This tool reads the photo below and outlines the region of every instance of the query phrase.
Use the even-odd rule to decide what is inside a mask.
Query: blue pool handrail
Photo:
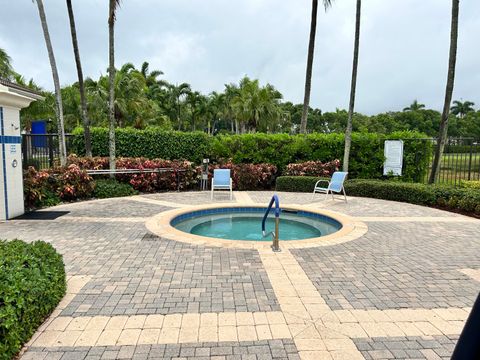
[[[271,199],[267,209],[262,220],[262,233],[264,237],[266,236],[266,232],[265,228],[266,220],[271,209],[274,203],[275,203],[275,218],[279,218],[280,214],[280,208],[278,196],[274,194]]]

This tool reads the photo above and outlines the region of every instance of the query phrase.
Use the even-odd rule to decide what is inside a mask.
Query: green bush
[[[116,128],[116,155],[120,157],[134,157],[159,158],[171,160],[178,159],[185,159],[199,164],[203,158],[207,157],[214,161],[231,159],[236,164],[244,163],[251,164],[269,163],[275,165],[280,173],[290,164],[311,161],[327,162],[343,158],[344,142],[344,135],[336,133],[327,134],[315,133],[304,135],[272,134],[261,133],[237,135],[220,135],[212,137],[200,132],[189,133],[164,130],[152,127],[144,130],[129,128]],[[427,173],[432,150],[431,141],[424,141],[425,135],[417,132],[403,131],[387,135],[372,133],[352,133],[352,145],[349,172],[349,178],[382,178],[384,155],[384,140],[404,139],[404,158],[403,181],[421,181]],[[108,128],[92,128],[92,150],[94,156],[108,156]],[[72,151],[84,156],[84,145],[83,130],[79,128],[74,131]]]
[[[198,163],[209,153],[209,136],[201,132],[191,132],[165,131],[159,128],[152,127],[141,130],[130,128],[117,128],[115,132],[116,140],[116,156],[121,157],[143,157],[151,159],[158,158],[169,160],[187,160]],[[94,156],[100,156],[104,157],[109,156],[108,128],[91,128],[92,144],[92,152]],[[74,136],[71,151],[79,155],[84,156],[85,152],[83,130],[82,128],[78,128],[73,131]]]
[[[475,189],[480,190],[480,180],[464,180],[462,181],[461,181],[460,185],[465,188]]]
[[[63,259],[50,244],[40,241],[29,244],[19,240],[0,241],[0,359],[10,359],[20,350],[22,345],[29,340],[38,327],[55,308],[66,292],[66,280]]]
[[[343,158],[344,144],[344,135],[336,133],[327,134],[319,133],[304,135],[270,134],[259,133],[255,134],[215,136],[212,140],[210,159],[216,159],[222,158],[226,159],[230,158],[236,163],[272,163],[281,171],[289,164],[310,161],[319,161],[326,162]],[[420,181],[426,175],[432,151],[432,146],[430,141],[421,140],[426,136],[416,132],[404,131],[387,135],[371,133],[352,133],[352,145],[349,169],[349,178],[382,178],[384,158],[384,141],[388,139],[392,140],[399,139],[404,139],[404,160],[403,179],[407,181]]]
[[[98,179],[96,183],[95,189],[93,193],[93,196],[100,199],[118,197],[122,197],[134,195],[138,193],[132,186],[126,183],[121,183],[115,180],[109,179]]]
[[[281,176],[276,179],[276,191],[295,192],[313,192],[314,187],[317,181],[321,179],[328,180],[327,178],[314,177],[310,176]]]
[[[471,214],[480,215],[480,191],[475,189],[463,188],[456,188],[452,186],[444,185],[431,185],[416,183],[409,183],[397,181],[367,180],[365,179],[354,179],[345,181],[345,188],[347,195],[353,196],[373,198],[416,204],[420,205],[441,207],[449,210],[465,212]],[[315,177],[307,177],[300,176],[294,177],[287,176],[277,178],[276,191],[305,192],[313,192],[314,184],[321,178]]]
[[[394,182],[388,181],[355,179],[346,182],[345,189],[347,194],[353,196],[365,197],[396,201],[422,205],[434,205],[436,202],[436,196],[433,187],[424,184],[414,183],[407,183],[395,181]]]

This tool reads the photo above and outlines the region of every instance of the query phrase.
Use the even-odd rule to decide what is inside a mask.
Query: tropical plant
[[[466,101],[464,102],[456,100],[457,101],[453,101],[454,106],[451,106],[450,111],[455,115],[461,118],[464,118],[467,114],[475,111],[476,110],[472,107],[476,104],[475,103],[470,101]]]
[[[47,21],[42,0],[36,0],[37,5],[42,28],[52,71],[55,93],[56,106],[55,108],[57,117],[59,138],[59,153],[60,163],[63,167],[66,163],[66,146],[65,141],[64,120],[63,107],[59,77],[52,45],[50,38]]]
[[[91,147],[90,123],[88,116],[83,74],[81,63],[76,30],[75,21],[72,4],[72,0],[66,0],[67,7],[70,25],[71,34],[75,60],[77,71],[79,88],[81,108],[81,115],[83,122],[85,141],[85,148],[86,156],[92,156]]]
[[[430,174],[429,183],[434,183],[439,172],[442,158],[447,137],[449,117],[451,103],[454,85],[457,52],[458,32],[459,6],[459,0],[452,0],[451,30],[450,39],[449,64],[444,105],[440,124],[440,128],[438,136],[438,141],[432,166],[432,170]]]
[[[312,73],[314,53],[316,32],[317,19],[318,5],[318,0],[312,0],[312,6],[311,21],[309,41],[306,72],[305,88],[303,108],[302,118],[301,122],[300,131],[302,133],[306,133],[307,125],[307,120],[310,98]],[[333,0],[322,0],[326,11],[330,7]]]
[[[361,10],[361,0],[357,0],[356,11],[356,20],[355,33],[354,50],[352,72],[349,107],[347,125],[345,133],[345,143],[344,152],[343,167],[343,171],[348,172],[349,164],[349,159],[351,147],[351,143],[352,125],[354,110],[356,92],[356,88],[358,65],[359,48],[360,32]]]
[[[0,48],[0,78],[9,79],[11,79],[13,75],[13,69],[11,65],[11,59],[10,57],[4,49]]]
[[[415,99],[411,105],[409,106],[404,108],[403,111],[417,111],[425,108],[425,105],[420,103]]]

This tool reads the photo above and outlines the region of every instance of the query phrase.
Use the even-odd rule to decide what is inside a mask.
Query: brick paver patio
[[[480,286],[480,251],[479,220],[424,207],[372,199],[350,198],[348,203],[325,201],[320,196],[312,202],[310,194],[279,193],[281,204],[298,204],[312,208],[325,208],[367,223],[368,231],[357,239],[332,245],[283,251],[279,253],[263,250],[194,245],[151,234],[145,227],[145,222],[154,215],[176,208],[211,203],[209,192],[176,192],[61,205],[47,210],[69,211],[55,220],[15,220],[0,224],[0,238],[50,241],[63,255],[69,280],[67,294],[53,314],[41,327],[24,350],[21,359],[362,359],[449,359]],[[216,194],[215,202],[225,204],[238,202],[266,204],[273,192],[237,192],[231,202],[223,193]]]

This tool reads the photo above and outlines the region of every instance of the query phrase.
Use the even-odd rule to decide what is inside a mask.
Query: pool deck
[[[267,246],[236,246],[229,243],[194,242],[180,235],[157,231],[151,224],[163,219],[162,213],[171,214],[194,208],[199,205],[212,205],[209,192],[173,192],[66,204],[44,210],[69,212],[53,220],[16,220],[0,223],[0,238],[49,241],[63,254],[68,276],[67,294],[52,315],[40,328],[23,351],[22,359],[346,359],[449,359],[467,316],[480,288],[480,220],[425,207],[379,200],[349,197],[349,202],[326,200],[320,194],[313,202],[310,194],[279,193],[281,204],[330,213],[354,224],[351,232],[303,246],[288,246],[281,244],[282,252],[275,253]],[[266,205],[274,192],[257,192],[235,192],[232,202],[224,193],[215,193],[214,205]]]

